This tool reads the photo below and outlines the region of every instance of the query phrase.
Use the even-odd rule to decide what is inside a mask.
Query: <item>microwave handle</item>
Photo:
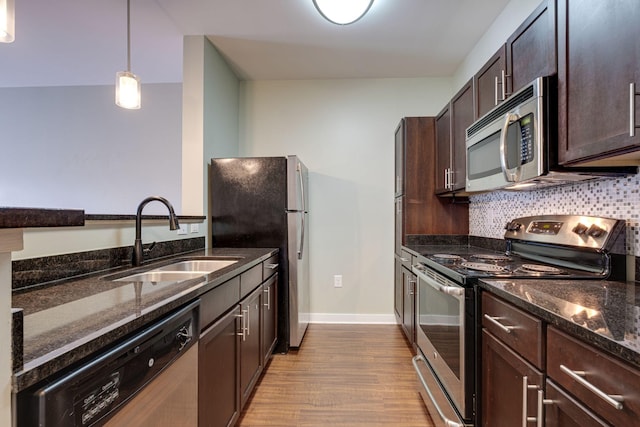
[[[521,171],[521,167],[519,166],[513,169],[509,169],[507,166],[507,135],[509,126],[520,118],[517,114],[511,113],[507,113],[505,116],[504,123],[500,137],[500,162],[503,173],[507,182],[517,182],[519,179]]]

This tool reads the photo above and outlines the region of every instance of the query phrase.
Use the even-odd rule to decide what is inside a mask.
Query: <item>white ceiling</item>
[[[143,83],[162,82],[180,82],[182,78],[182,35],[207,35],[243,79],[278,79],[432,77],[450,76],[509,0],[376,0],[366,16],[351,26],[338,26],[325,21],[316,11],[311,0],[131,0],[132,71],[140,76]],[[16,0],[16,41],[11,44],[0,44],[0,87],[111,84],[115,79],[115,72],[126,69],[126,0]]]

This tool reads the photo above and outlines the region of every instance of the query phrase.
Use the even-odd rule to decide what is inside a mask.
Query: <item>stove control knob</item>
[[[587,232],[588,235],[595,238],[598,238],[606,234],[606,230],[594,224],[589,227],[589,228]]]
[[[514,221],[511,221],[506,224],[505,229],[508,231],[515,232],[519,231],[522,226],[522,224]]]
[[[587,232],[588,228],[587,226],[581,223],[579,223],[571,230],[575,233],[582,236],[583,235]]]

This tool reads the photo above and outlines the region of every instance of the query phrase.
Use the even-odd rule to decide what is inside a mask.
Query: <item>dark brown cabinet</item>
[[[485,329],[482,335],[482,397],[482,425],[488,427],[504,427],[525,425],[529,422],[535,422],[538,405],[542,405],[543,374],[514,351],[496,338]]]
[[[198,425],[204,427],[227,427],[235,424],[240,412],[239,376],[240,372],[240,345],[239,326],[241,313],[240,308],[236,307],[201,334],[199,343],[198,368]]]
[[[631,85],[640,85],[640,9],[636,0],[619,0],[612,2],[593,0],[574,1],[558,0],[557,12],[558,22],[559,150],[559,163],[564,164],[614,164],[612,160],[621,160],[637,164],[640,145],[640,134],[635,126],[638,122],[638,89]]]
[[[403,312],[403,274],[402,263],[401,259],[399,255],[395,255],[394,260],[394,313],[398,324],[402,324]]]
[[[542,322],[492,295],[482,292],[482,338],[481,403],[482,425],[488,427],[525,425],[529,422],[535,422],[542,411],[544,382],[543,367],[543,353],[544,343],[542,335]]]
[[[498,50],[474,76],[473,80],[476,93],[476,118],[479,118],[503,101],[507,93],[506,80],[506,46],[502,45]]]
[[[209,291],[201,296],[200,336],[198,360],[198,425],[204,427],[228,427],[234,425],[242,409],[248,400],[275,347],[277,340],[277,302],[278,254],[270,258]],[[240,295],[246,295],[242,300]]]
[[[517,91],[539,77],[552,75],[557,73],[556,27],[556,0],[548,0],[541,3],[536,9],[510,37],[505,45],[506,51],[506,73],[505,82],[502,86],[506,91],[506,96]]]
[[[264,333],[262,350],[263,364],[266,368],[267,363],[273,352],[277,342],[277,337],[276,333],[277,329],[277,285],[278,275],[276,274],[268,279],[262,286],[263,294],[263,310],[262,314],[263,318],[263,331]]]
[[[415,291],[417,280],[416,276],[409,270],[403,267],[403,316],[402,325],[404,332],[410,343],[415,343]]]
[[[466,178],[466,128],[472,124],[475,118],[473,83],[471,80],[464,85],[452,99],[448,106],[443,109],[436,119],[436,194],[453,193],[464,190]]]
[[[556,29],[556,15],[555,0],[549,0],[543,2],[518,28],[474,76],[473,80],[475,93],[476,118],[481,117],[515,92],[537,78],[555,74],[557,70]]]
[[[263,291],[262,287],[258,287],[240,303],[242,318],[242,327],[240,347],[240,379],[241,401],[241,409],[245,405],[262,370],[263,364],[261,345],[261,310],[263,298]]]
[[[547,380],[545,388],[545,427],[604,427],[608,425],[570,395],[566,393],[551,380]]]

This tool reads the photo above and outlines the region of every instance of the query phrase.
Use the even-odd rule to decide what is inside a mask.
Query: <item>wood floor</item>
[[[358,426],[433,427],[432,422],[417,391],[417,380],[411,362],[411,351],[398,325],[341,325],[311,324],[307,332],[301,350],[273,356],[269,366],[248,404],[237,425],[241,427],[268,426]]]

